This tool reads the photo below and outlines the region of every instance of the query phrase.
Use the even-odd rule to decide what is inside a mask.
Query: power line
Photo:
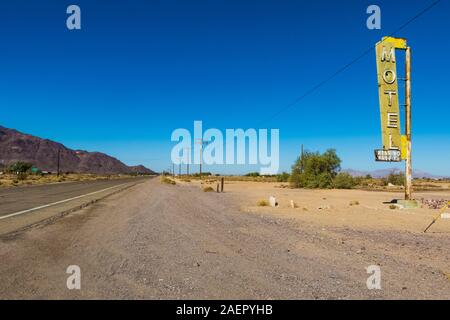
[[[265,120],[260,122],[257,126],[259,126],[263,123],[271,120],[279,115],[297,104],[302,100],[316,91],[324,85],[330,81],[371,52],[376,46],[372,45],[362,53],[351,61],[340,68],[328,77],[317,84],[308,90],[303,94],[295,99],[284,107],[279,110],[275,113],[269,118]],[[442,0],[436,0],[428,6],[400,26],[394,31],[388,35],[390,38],[405,28],[414,21],[430,10],[438,4]]]

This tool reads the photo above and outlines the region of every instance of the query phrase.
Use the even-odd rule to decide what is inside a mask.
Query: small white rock
[[[278,205],[278,204],[275,197],[271,196],[269,198],[269,203],[271,207],[277,207]]]

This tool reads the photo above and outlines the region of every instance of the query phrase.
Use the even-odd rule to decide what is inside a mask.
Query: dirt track
[[[302,224],[298,220],[240,211],[243,199],[234,192],[220,194],[203,192],[196,186],[161,185],[158,178],[134,187],[48,225],[32,229],[0,241],[0,298],[50,298],[205,299],[281,299],[410,298],[450,298],[450,281],[445,275],[450,259],[450,240],[448,236],[384,230],[365,231],[343,227],[322,227],[316,224]],[[375,264],[382,265],[382,290],[368,290],[366,286],[366,267]],[[77,264],[81,269],[81,290],[67,290],[66,285],[66,267]],[[429,262],[427,257],[440,257]]]

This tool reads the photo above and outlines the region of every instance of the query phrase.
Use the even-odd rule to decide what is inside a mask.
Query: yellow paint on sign
[[[402,135],[401,138],[401,159],[404,160],[406,159],[407,155],[407,137],[406,135]]]
[[[401,49],[405,50],[407,47],[407,40],[403,38],[384,37],[383,36],[382,42],[388,42],[392,44],[396,49]]]

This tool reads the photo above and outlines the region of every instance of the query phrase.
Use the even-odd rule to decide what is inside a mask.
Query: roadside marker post
[[[450,201],[448,201],[444,207],[439,211],[439,213],[433,220],[426,228],[423,232],[426,233],[431,227],[433,225],[441,218],[442,219],[447,219],[447,215],[448,217],[450,214],[445,212],[448,209],[450,209]]]

